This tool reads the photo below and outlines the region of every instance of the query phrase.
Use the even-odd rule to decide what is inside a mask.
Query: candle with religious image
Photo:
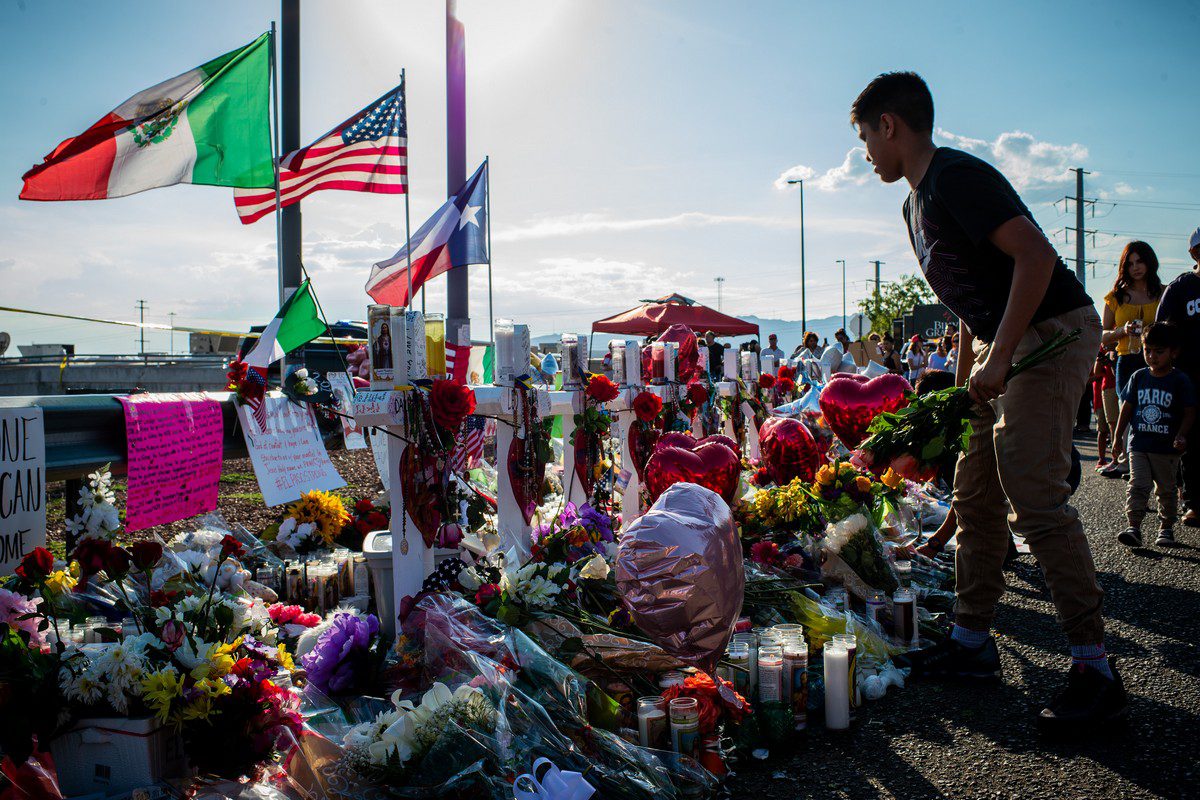
[[[625,384],[628,386],[642,386],[641,363],[641,355],[642,349],[640,343],[636,340],[627,339],[625,342],[625,366],[626,372]]]
[[[372,389],[383,390],[392,388],[394,360],[394,352],[390,324],[390,308],[386,305],[369,305],[367,314],[369,358],[370,362],[370,383]]]
[[[669,713],[672,748],[675,752],[698,759],[700,754],[699,741],[699,708],[697,699],[693,697],[678,697],[669,702]]]
[[[409,377],[407,351],[407,345],[408,331],[405,307],[391,307],[389,315],[389,327],[391,334],[391,342],[394,355],[394,367],[391,385],[387,388],[397,389],[409,385]]]
[[[424,315],[421,311],[409,310],[405,313],[406,327],[405,357],[406,369],[410,381],[422,379],[428,375],[426,356],[426,336]]]
[[[785,685],[788,695],[787,699],[792,709],[794,730],[805,730],[807,725],[808,681],[808,648],[806,640],[801,636],[786,638],[783,650]]]
[[[723,352],[723,364],[722,375],[724,380],[731,380],[738,376],[738,352],[732,348],[726,348]]]
[[[531,339],[528,325],[516,323],[513,327],[513,374],[518,377],[531,374]]]
[[[677,342],[664,342],[663,375],[663,379],[664,383],[672,383],[676,381],[676,365],[679,346]]]
[[[893,634],[898,643],[904,645],[911,644],[916,637],[916,619],[915,594],[909,589],[901,586],[893,594]]]
[[[782,685],[783,659],[782,648],[776,644],[760,646],[758,657],[758,697],[761,702],[779,702],[782,698]]]
[[[833,638],[846,648],[848,656],[848,672],[850,719],[854,719],[857,708],[861,701],[857,684],[857,637],[853,634],[835,634]]]
[[[582,372],[586,371],[588,366],[586,353],[587,345],[587,336],[573,333],[566,333],[561,336],[561,355],[562,385],[563,389],[578,389],[582,384]]]
[[[649,696],[639,698],[637,702],[637,717],[640,746],[666,750],[669,744],[669,727],[667,713],[667,700],[660,696]]]
[[[610,343],[612,379],[614,383],[620,386],[626,385],[626,373],[625,369],[626,347],[624,340],[612,340]]]

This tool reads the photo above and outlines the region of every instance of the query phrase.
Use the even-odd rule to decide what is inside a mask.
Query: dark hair
[[[1147,325],[1143,332],[1143,342],[1144,346],[1162,347],[1168,349],[1178,349],[1180,345],[1180,336],[1178,328],[1173,324],[1165,322],[1157,322]]]
[[[946,370],[929,369],[925,371],[917,381],[914,390],[917,394],[921,395],[955,386],[955,376]]]
[[[1112,292],[1118,303],[1128,302],[1130,295],[1131,282],[1129,278],[1126,265],[1130,255],[1136,253],[1146,267],[1145,280],[1147,291],[1151,298],[1157,299],[1161,297],[1164,287],[1158,273],[1159,267],[1159,261],[1152,247],[1147,242],[1135,240],[1128,243],[1123,249],[1118,264],[1117,275]]]
[[[874,78],[852,103],[850,117],[851,124],[868,125],[873,129],[877,128],[882,114],[889,113],[899,117],[915,132],[932,132],[934,121],[934,106],[930,91],[924,80],[916,73],[907,71],[883,73]]]

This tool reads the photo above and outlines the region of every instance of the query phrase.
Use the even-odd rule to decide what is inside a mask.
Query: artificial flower
[[[709,395],[707,387],[703,384],[699,382],[693,382],[687,385],[687,396],[689,401],[696,406],[701,406],[707,402]]]
[[[470,387],[449,379],[434,380],[429,396],[431,412],[435,423],[447,431],[456,431],[467,416],[473,413],[476,407],[476,400],[474,392]]]
[[[892,468],[887,468],[880,478],[881,482],[890,489],[894,490],[900,488],[904,482],[904,478]]]
[[[585,393],[587,397],[592,399],[599,403],[607,402],[616,398],[619,394],[619,387],[605,375],[599,374],[591,374],[588,379]]]
[[[632,406],[636,416],[641,422],[646,423],[652,422],[659,414],[662,410],[663,406],[663,400],[651,392],[644,391],[635,396]]]
[[[758,382],[761,389],[769,389],[773,387],[775,383],[775,376],[769,373],[759,375]]]
[[[333,620],[333,624],[322,633],[313,649],[303,655],[302,661],[310,683],[325,694],[335,694],[351,690],[363,679],[373,642],[379,634],[379,619],[374,615],[368,615],[364,618],[351,613],[337,613]]]
[[[603,557],[599,555],[593,555],[587,560],[579,571],[579,577],[592,580],[602,580],[606,579],[610,571],[610,567]]]
[[[230,534],[227,534],[222,537],[221,542],[220,557],[224,559],[232,557],[241,558],[244,554],[244,548],[241,542]]]

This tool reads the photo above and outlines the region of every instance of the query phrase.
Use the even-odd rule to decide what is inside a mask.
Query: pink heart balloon
[[[771,417],[759,428],[761,463],[776,484],[782,487],[796,478],[811,482],[821,461],[821,452],[813,436],[801,421],[791,418]]]
[[[646,466],[645,477],[649,498],[652,503],[668,488],[677,483],[694,483],[714,491],[729,503],[733,502],[739,481],[741,464],[737,454],[721,442],[707,442],[692,449],[676,446],[657,447]]]
[[[890,374],[863,381],[856,379],[862,376],[832,380],[823,388],[819,401],[823,416],[831,429],[848,448],[856,448],[866,437],[867,429],[873,419],[881,413],[894,411],[907,406],[906,393],[912,391],[910,384],[899,375]]]

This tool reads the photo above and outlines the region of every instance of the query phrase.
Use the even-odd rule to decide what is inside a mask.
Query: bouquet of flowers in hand
[[[897,411],[881,414],[874,419],[868,429],[870,436],[861,446],[866,462],[876,473],[891,468],[907,479],[922,481],[935,477],[943,466],[950,464],[968,445],[971,428],[969,415],[973,403],[965,386],[957,386],[920,396],[910,396],[908,406]],[[1060,332],[1012,366],[1005,380],[1011,380],[1023,372],[1044,362],[1079,338],[1081,329],[1065,334]]]

